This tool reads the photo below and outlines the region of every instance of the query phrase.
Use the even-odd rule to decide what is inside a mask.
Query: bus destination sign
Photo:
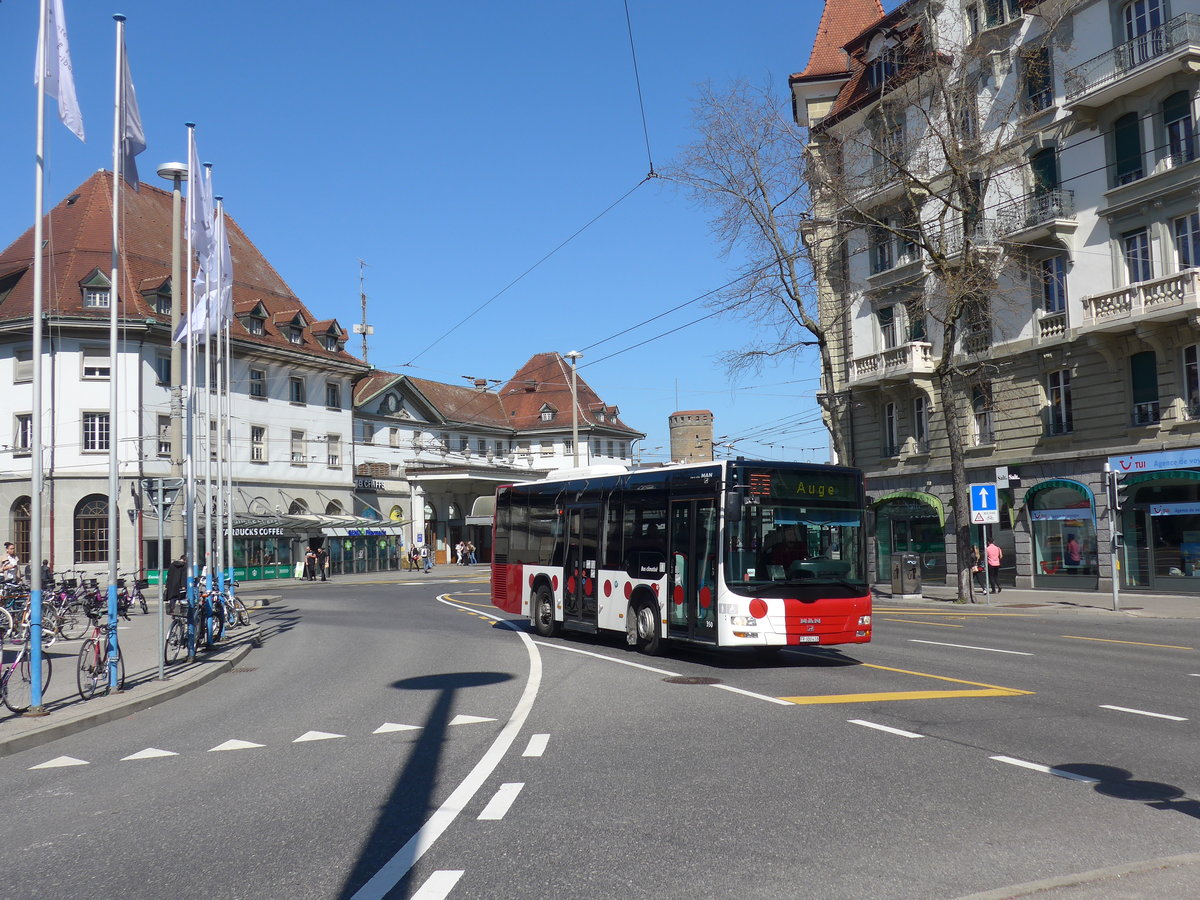
[[[747,472],[747,495],[765,498],[854,503],[857,495],[857,481],[855,476],[828,472],[812,472],[785,470],[776,470],[768,472]]]

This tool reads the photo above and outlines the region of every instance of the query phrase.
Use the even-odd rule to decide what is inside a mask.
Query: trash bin
[[[910,552],[899,553],[892,556],[892,595],[921,595],[921,562],[919,554]]]

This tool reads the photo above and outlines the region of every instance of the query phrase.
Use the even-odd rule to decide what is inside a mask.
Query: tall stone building
[[[686,410],[673,412],[669,417],[670,457],[673,462],[688,462],[711,461],[713,457],[713,413],[708,410]]]

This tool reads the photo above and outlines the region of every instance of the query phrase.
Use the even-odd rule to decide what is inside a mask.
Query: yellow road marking
[[[906,623],[927,625],[941,627],[952,627],[961,628],[966,626],[956,624],[933,622],[928,622],[894,617],[890,617],[886,621],[904,622]]]
[[[1126,641],[1069,635],[1062,635],[1063,638],[1122,644],[1184,650],[1193,650],[1196,648],[1191,647],[1142,642]]]
[[[489,603],[488,604],[474,603],[467,601],[458,599],[458,593],[454,594],[447,594],[446,596],[458,603],[469,606],[474,606],[485,609],[494,609],[495,607]]]
[[[1002,691],[1008,694],[1019,695],[1031,694],[1034,692],[1007,688],[999,686],[936,675],[872,664],[861,663],[866,667],[904,674],[962,684]]]
[[[830,695],[825,695],[777,698],[798,705],[806,705],[873,702],[885,701],[985,697],[1017,696],[1028,692],[997,688],[993,689],[963,690],[938,690]]]

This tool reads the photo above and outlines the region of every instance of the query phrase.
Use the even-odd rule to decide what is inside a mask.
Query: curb
[[[1030,882],[963,896],[957,900],[1014,900],[1059,889],[1093,886],[1099,887],[1103,882],[1145,875],[1151,876],[1200,865],[1200,853],[1188,853],[1103,868]],[[1156,892],[1154,885],[1148,885],[1149,891],[1145,896],[1166,896]]]
[[[172,699],[201,686],[233,668],[249,654],[255,643],[262,641],[256,625],[252,634],[245,635],[226,657],[224,652],[205,660],[204,668],[177,681],[157,682],[153,677],[146,684],[157,689],[139,696],[134,692],[122,692],[113,697],[99,698],[79,703],[79,709],[70,708],[60,713],[51,713],[44,727],[19,735],[0,739],[0,757],[12,755],[83,731],[152,707]],[[86,710],[88,705],[96,704],[99,699],[102,704]],[[106,699],[114,702],[103,703]]]

